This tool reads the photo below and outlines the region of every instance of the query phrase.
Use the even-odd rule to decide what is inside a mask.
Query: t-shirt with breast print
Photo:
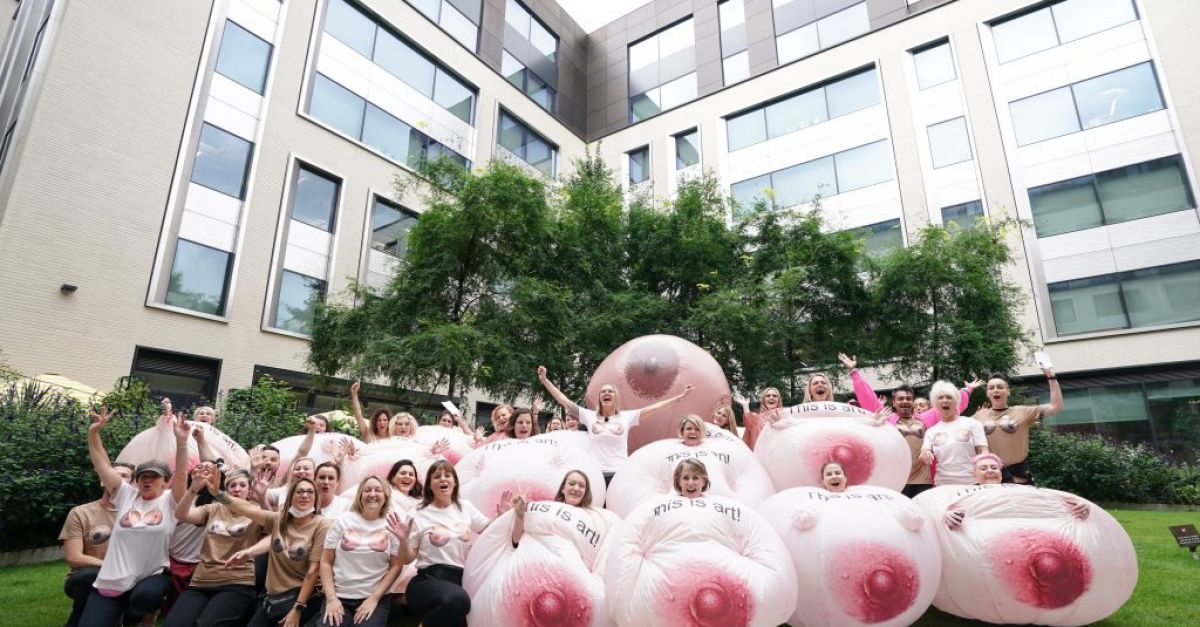
[[[117,509],[116,519],[106,556],[93,586],[100,590],[125,592],[133,588],[136,583],[148,577],[159,573],[168,566],[168,545],[176,525],[174,500],[169,489],[153,500],[142,499],[137,488],[122,482],[114,499]]]
[[[441,508],[432,503],[413,512],[409,536],[410,544],[418,553],[416,564],[419,569],[435,564],[463,567],[469,545],[475,534],[482,532],[490,520],[468,501],[460,500],[460,506],[451,505]]]
[[[293,518],[287,527],[281,532],[274,531],[276,518],[287,515],[283,513],[270,512],[265,526],[271,536],[268,554],[268,566],[266,584],[267,594],[277,594],[301,586],[308,573],[310,565],[319,562],[330,521],[315,513],[301,524]]]
[[[1023,405],[1019,406],[1010,406],[1002,410],[981,407],[973,416],[981,422],[988,441],[989,450],[999,456],[1006,465],[1025,461],[1029,450],[1029,431],[1032,425],[1043,418],[1043,410],[1041,405]]]
[[[84,555],[103,560],[107,551],[108,543],[116,517],[116,509],[105,508],[100,499],[72,508],[69,512],[58,539],[64,541],[70,539],[81,539],[83,543],[82,550]]]
[[[204,521],[199,526],[204,529],[205,536],[200,555],[200,562],[191,580],[192,585],[198,587],[213,587],[225,585],[254,585],[254,573],[253,560],[249,560],[241,566],[226,568],[224,563],[237,552],[252,547],[262,537],[262,529],[249,518],[235,514],[219,503],[211,503],[198,508],[203,513]]]
[[[352,511],[346,511],[334,522],[326,536],[324,548],[335,550],[333,572],[337,598],[345,599],[363,599],[369,596],[389,569],[391,557],[399,552],[399,543],[395,536],[387,530],[387,521],[382,517],[370,521]]]

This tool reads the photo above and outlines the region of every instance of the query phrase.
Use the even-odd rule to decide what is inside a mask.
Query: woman
[[[993,486],[1002,484],[1002,471],[1003,463],[998,455],[988,452],[976,456],[973,460],[975,482],[979,485]],[[1088,503],[1072,495],[1065,493],[1060,493],[1065,507],[1072,516],[1082,520],[1087,519],[1090,513],[1090,507]],[[967,513],[957,502],[948,506],[943,516],[943,522],[952,530],[961,526]]]
[[[330,524],[320,513],[317,486],[310,478],[296,478],[290,485],[282,508],[278,511],[263,510],[247,501],[223,492],[217,494],[214,500],[224,505],[234,514],[247,517],[263,528],[270,539],[265,582],[266,597],[254,614],[249,624],[253,627],[274,627],[281,624],[285,627],[299,627],[321,614],[320,597],[312,598],[319,572],[320,557],[326,534]],[[247,551],[239,551],[231,562],[238,565],[249,556]]]
[[[213,495],[220,491],[220,473],[213,467],[201,464],[194,475],[192,483],[175,510],[176,519],[205,529],[200,561],[188,587],[179,598],[165,620],[164,627],[192,627],[197,624],[207,626],[243,624],[253,612],[257,596],[255,588],[253,563],[247,562],[226,568],[226,564],[240,551],[251,549],[260,539],[262,529],[248,517],[234,514],[227,506],[214,502],[198,507],[193,504],[201,490]],[[233,470],[225,476],[224,489],[229,495],[242,499],[248,498],[250,490],[250,474],[245,470]]]
[[[360,431],[361,440],[365,443],[386,439],[390,437],[389,426],[391,416],[387,409],[381,407],[373,412],[369,421],[363,416],[362,406],[359,397],[362,382],[356,381],[350,386],[351,406]]]
[[[1003,461],[1004,482],[1009,483],[1034,484],[1032,473],[1028,462],[1029,446],[1029,429],[1047,416],[1059,413],[1064,407],[1062,390],[1052,369],[1046,368],[1043,372],[1048,382],[1050,398],[1048,404],[1010,406],[1008,402],[1010,391],[1008,382],[1001,376],[992,376],[987,383],[987,406],[978,408],[973,417],[981,422],[988,441],[989,450],[995,452]]]
[[[932,406],[928,398],[920,396],[914,398],[913,402],[914,412],[921,413],[931,410]]]
[[[753,449],[759,435],[766,424],[776,422],[779,418],[779,413],[782,408],[782,398],[778,389],[773,387],[767,387],[760,393],[759,406],[758,412],[750,412],[749,403],[745,398],[740,397],[736,400],[742,408],[745,427],[742,437],[746,444]]]
[[[555,415],[548,423],[546,431],[551,432],[562,430],[564,429],[564,424],[561,418]]]
[[[215,425],[216,419],[216,412],[214,408],[206,405],[193,410],[192,421],[204,423],[211,425]]]
[[[840,493],[845,492],[848,486],[848,482],[843,465],[836,461],[828,461],[822,467],[821,472],[823,488],[831,492]]]
[[[729,398],[727,394],[721,403],[712,411],[710,422],[719,428],[729,431],[735,438],[740,436],[735,415],[729,404]]]
[[[282,481],[283,485],[267,490],[263,504],[266,509],[274,510],[279,508],[280,504],[289,492],[291,483],[299,479],[306,479],[312,481],[315,477],[316,462],[311,457],[301,456],[293,460],[289,468],[285,473]]]
[[[950,382],[938,381],[932,387],[930,395],[934,408],[938,411],[939,422],[926,430],[919,459],[931,467],[933,485],[970,485],[973,479],[972,459],[978,454],[988,452],[987,441],[981,424],[975,419],[958,415],[958,391]]]
[[[538,424],[535,416],[540,413],[541,406],[540,399],[536,399],[532,410],[524,408],[515,408],[514,413],[507,430],[507,437],[510,439],[523,439],[539,434]]]
[[[443,410],[439,415],[436,424],[449,429],[458,429],[468,436],[473,436],[473,433],[460,414],[454,413],[448,410]]]
[[[568,414],[564,420],[564,429],[570,431],[577,431],[581,430],[581,426],[579,418],[577,415],[572,415]]]
[[[972,460],[973,466],[973,472],[976,484],[985,485],[1000,484],[1002,481],[1002,472],[1003,462],[999,456],[994,453],[989,452],[976,455]]]
[[[696,414],[689,414],[680,419],[678,434],[682,442],[685,446],[694,447],[700,445],[704,440],[706,433],[704,422]]]
[[[710,487],[710,483],[706,466],[700,461],[693,459],[684,459],[675,468],[673,480],[673,485],[678,495],[691,499],[703,497],[706,490]]]
[[[402,459],[393,464],[387,476],[389,483],[394,490],[391,500],[391,506],[395,512],[398,498],[408,501],[414,506],[421,499],[423,492],[422,485],[418,478],[418,472],[414,463],[407,459]]]
[[[415,437],[418,428],[418,424],[414,416],[407,412],[400,412],[393,415],[389,424],[389,432],[392,437],[406,438],[410,439]]]
[[[803,402],[807,403],[812,402],[825,402],[834,400],[834,392],[828,374],[818,372],[813,374],[809,377],[805,387],[805,393]]]
[[[351,505],[350,499],[339,496],[340,490],[341,469],[340,465],[334,462],[324,462],[316,467],[314,478],[318,491],[319,509],[325,519],[332,521],[337,520]]]
[[[93,422],[88,431],[89,456],[105,490],[114,493],[117,523],[113,528],[105,558],[97,575],[80,621],[82,627],[111,627],[124,615],[138,622],[160,608],[171,584],[168,557],[168,545],[176,525],[175,504],[184,494],[186,477],[183,472],[177,474],[171,484],[171,491],[165,490],[171,474],[163,462],[157,460],[140,463],[134,471],[134,486],[129,485],[113,467],[101,442],[100,431],[111,419],[113,413],[101,407],[100,412],[92,414]],[[191,429],[181,416],[171,420],[179,454],[185,461],[181,468],[186,468],[187,442]]]
[[[572,470],[567,472],[556,493],[554,501],[582,509],[590,524],[591,528],[603,534],[620,520],[615,514],[603,509],[592,508],[592,493],[587,476],[581,470]],[[518,497],[513,504],[514,516],[514,525],[512,540],[514,547],[518,545],[524,534],[525,503],[523,498]],[[591,569],[598,554],[598,550],[580,555],[588,569]]]
[[[459,500],[459,482],[454,468],[447,460],[437,460],[427,472],[422,501],[410,518],[394,512],[388,515],[388,528],[399,540],[399,556],[403,565],[415,561],[418,571],[406,590],[408,608],[426,627],[465,627],[471,601],[462,587],[462,576],[467,550],[474,534],[481,533],[490,520],[469,502]]]
[[[537,372],[539,380],[555,400],[571,415],[577,416],[589,430],[607,485],[628,456],[628,442],[629,430],[638,424],[643,416],[648,417],[655,412],[681,401],[694,390],[693,385],[686,385],[682,393],[637,410],[624,410],[620,408],[619,397],[615,386],[609,383],[604,384],[599,388],[597,410],[581,407],[569,399],[549,380],[545,366],[539,366]]]
[[[115,491],[103,489],[100,499],[72,508],[69,512],[59,537],[63,544],[64,559],[70,569],[64,585],[64,592],[73,601],[72,610],[67,622],[66,627],[77,627],[96,577],[107,551],[109,539],[116,521]],[[124,483],[131,483],[135,467],[130,464],[118,462],[111,465],[122,478]]]
[[[348,511],[332,525],[326,537],[320,567],[322,590],[325,597],[325,609],[321,626],[338,627],[363,624],[372,627],[386,627],[390,606],[384,599],[403,566],[397,554],[399,542],[387,529],[386,517],[389,510],[390,489],[379,477],[369,476],[360,483],[353,503]]]

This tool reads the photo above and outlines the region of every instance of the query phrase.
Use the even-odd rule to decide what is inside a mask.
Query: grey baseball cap
[[[135,480],[145,473],[151,473],[158,474],[164,478],[168,478],[172,475],[169,469],[162,461],[152,460],[138,464],[133,475]]]

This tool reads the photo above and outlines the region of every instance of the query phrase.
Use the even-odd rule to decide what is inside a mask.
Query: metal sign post
[[[1188,548],[1193,559],[1200,559],[1200,555],[1197,554],[1197,547],[1200,547],[1200,534],[1194,524],[1172,526],[1168,527],[1181,548]]]

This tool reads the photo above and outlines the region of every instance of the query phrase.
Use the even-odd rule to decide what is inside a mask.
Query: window
[[[306,335],[311,335],[317,305],[325,298],[326,281],[287,270],[282,270],[274,326],[280,329]]]
[[[724,85],[730,85],[749,78],[749,57],[747,47],[745,12],[744,0],[724,0],[718,4],[718,11],[720,31],[721,51],[723,61]]]
[[[154,349],[138,346],[135,351],[130,377],[146,382],[151,398],[169,397],[176,409],[187,411],[205,404],[211,404],[216,400],[221,363],[218,359]]]
[[[983,216],[983,207],[981,201],[977,200],[941,208],[942,224],[948,228],[953,224],[962,229],[973,228]]]
[[[1022,146],[1164,109],[1164,104],[1151,63],[1147,62],[1009,103],[1018,145]]]
[[[688,18],[628,47],[630,122],[635,122],[695,99],[697,92],[693,19]]]
[[[843,193],[887,181],[892,180],[891,156],[888,147],[888,142],[883,140],[838,153],[835,157],[838,185],[838,193]]]
[[[1177,155],[1028,189],[1037,237],[1045,237],[1194,208],[1194,198],[1186,178],[1180,156]]]
[[[864,250],[868,255],[875,256],[883,255],[892,250],[903,246],[903,236],[900,226],[900,218],[894,219],[858,228],[853,230],[856,235],[864,241]]]
[[[355,6],[344,0],[331,0],[328,5],[324,31],[370,59],[374,48],[377,26],[374,21]]]
[[[745,209],[753,205],[755,199],[769,191],[769,200],[774,207],[783,208],[811,201],[817,196],[831,196],[887,181],[893,179],[888,139],[876,142],[793,166],[731,185],[731,196]]]
[[[299,166],[292,199],[292,209],[291,218],[332,234],[339,192],[339,182],[304,166]]]
[[[675,136],[676,169],[681,170],[696,165],[700,163],[700,146],[697,128],[693,129]]]
[[[267,42],[256,36],[232,21],[226,21],[221,40],[215,71],[228,78],[259,94],[264,92],[272,46]]]
[[[253,146],[250,142],[210,124],[204,122],[200,135],[190,181],[241,200],[244,196],[247,175]]]
[[[1116,329],[1149,327],[1200,320],[1200,261],[1190,261],[1171,265],[1147,268],[1108,275],[1065,281],[1048,285],[1051,301],[1051,310],[1059,336]]]
[[[744,80],[750,77],[749,60],[749,55],[748,50],[732,55],[723,59],[723,72],[725,84],[730,85]]]
[[[964,117],[958,117],[950,120],[929,126],[927,130],[931,151],[933,167],[939,168],[972,160],[972,153],[966,125]]]
[[[320,74],[315,74],[309,111],[315,117],[328,124],[337,130],[353,138],[360,138],[362,134],[365,100],[356,94]]]
[[[418,219],[416,215],[381,198],[376,197],[372,210],[371,227],[371,250],[381,252],[399,258],[404,258],[407,250],[406,241],[408,232],[415,226]]]
[[[232,266],[232,254],[181,238],[176,240],[175,256],[173,261],[165,300],[165,304],[216,316],[224,316],[229,278]]]
[[[1003,63],[1061,45],[1138,19],[1132,0],[1064,0],[991,24],[999,62]]]
[[[540,106],[548,111],[553,112],[555,108],[556,90],[523,65],[512,55],[507,51],[502,51],[502,73],[509,82],[528,95]]]
[[[773,6],[777,37],[777,55],[781,65],[854,38],[870,30],[867,2],[860,2],[842,10],[813,19],[814,3],[801,0],[774,0]]]
[[[752,145],[844,115],[879,104],[880,96],[876,71],[873,67],[856,73],[813,86],[760,107],[726,118],[730,152]]]
[[[543,56],[553,62],[557,60],[558,38],[516,0],[506,0],[505,13],[505,21],[507,25],[513,28],[516,33],[529,43]]]
[[[446,33],[473,52],[477,50],[482,9],[482,0],[406,0],[413,6],[435,23],[439,24]]]
[[[555,175],[557,148],[516,118],[501,110],[497,144],[509,153],[550,177]]]
[[[506,78],[546,110],[554,112],[558,70],[557,64],[558,38],[523,6],[515,0],[506,0],[505,12],[504,49],[502,53],[502,72]]]
[[[944,41],[914,51],[913,56],[919,87],[922,90],[952,81],[957,78],[951,49],[948,41]]]
[[[629,182],[631,186],[649,180],[650,176],[650,153],[649,146],[644,146],[627,153],[628,160]]]

